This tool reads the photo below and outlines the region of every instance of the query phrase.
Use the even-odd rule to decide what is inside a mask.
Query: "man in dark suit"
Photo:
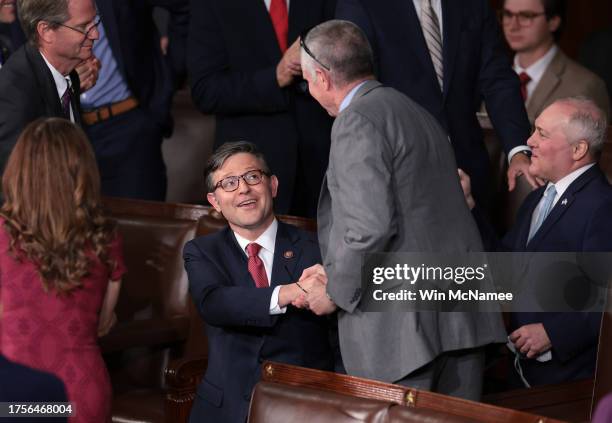
[[[493,125],[510,161],[508,173],[509,188],[514,189],[516,175],[525,175],[534,187],[537,183],[527,172],[529,161],[527,154],[516,154],[529,150],[524,144],[530,133],[530,127],[519,89],[519,82],[504,52],[496,18],[486,0],[399,0],[382,2],[378,0],[338,0],[336,18],[353,21],[365,31],[373,47],[377,61],[378,78],[382,83],[403,92],[431,113],[448,133],[459,166],[472,176],[474,193],[481,203],[486,200],[490,178],[489,160],[476,114],[483,98]]]
[[[300,294],[309,290],[319,276],[296,282],[305,268],[320,262],[320,254],[315,235],[277,221],[273,212],[273,199],[276,195],[279,183],[254,145],[245,141],[223,144],[209,160],[206,170],[207,199],[228,221],[229,227],[216,233],[198,238],[186,244],[184,251],[185,266],[189,277],[190,291],[200,315],[206,323],[209,348],[208,367],[199,387],[190,418],[191,422],[209,421],[242,423],[246,420],[251,392],[261,373],[261,364],[265,359],[326,370],[334,370],[334,355],[331,347],[328,320],[324,317],[318,317],[308,311],[294,308],[289,304]]]
[[[29,368],[10,361],[0,354],[0,402],[18,403],[31,402],[42,402],[46,403],[63,402],[68,402],[64,385],[60,379],[51,374]],[[42,421],[66,422],[67,418],[43,418]],[[15,421],[16,423],[25,419],[16,417],[14,419],[8,418],[2,418],[1,422]]]
[[[153,18],[153,6],[163,7],[173,14],[184,15],[188,14],[188,0],[156,0],[133,2],[121,0],[96,0],[101,19],[100,39],[94,47],[94,53],[102,63],[99,80],[95,87],[81,96],[84,128],[93,145],[101,175],[102,191],[105,195],[164,201],[166,192],[166,173],[161,151],[162,137],[170,135],[172,127],[170,112],[173,89],[171,73],[161,52],[158,33]]]
[[[63,117],[80,124],[79,105],[80,82],[75,68],[84,61],[91,60],[93,42],[98,36],[95,5],[92,0],[46,0],[42,1],[19,0],[18,4],[25,34],[29,42],[16,51],[0,72],[0,172],[3,168],[22,129],[30,122],[40,117]]]
[[[510,251],[543,252],[612,252],[612,188],[595,162],[603,147],[607,125],[606,115],[593,101],[577,97],[555,101],[535,121],[535,132],[527,141],[533,152],[530,173],[548,182],[546,186],[532,192],[521,206],[514,225],[499,244],[482,218],[476,214],[488,248]],[[525,380],[532,385],[555,383],[592,377],[594,372],[601,313],[525,313],[512,313],[510,340],[518,350],[528,358],[520,361]],[[462,177],[468,204],[473,208],[474,202],[469,193],[469,184],[464,173]],[[541,362],[534,360],[549,350],[552,360]]]
[[[16,0],[0,0],[0,67],[4,64],[10,55],[14,51],[17,46],[14,39],[13,29],[14,30],[16,19]]]
[[[300,71],[298,36],[304,30],[331,18],[334,12],[335,0],[263,0],[245,2],[236,0],[193,0],[191,6],[191,21],[189,41],[188,67],[194,103],[204,113],[215,114],[217,119],[215,142],[217,146],[227,141],[247,139],[256,144],[266,157],[272,169],[281,182],[275,208],[278,213],[289,213],[311,217],[315,216],[319,191],[328,160],[331,124],[331,119],[309,95]]]

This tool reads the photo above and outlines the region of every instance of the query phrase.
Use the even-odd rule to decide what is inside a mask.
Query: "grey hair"
[[[215,183],[213,179],[213,173],[217,170],[222,167],[226,160],[235,155],[241,153],[246,153],[255,156],[261,163],[262,170],[267,174],[271,173],[264,156],[258,149],[256,145],[247,141],[236,141],[222,144],[212,155],[207,162],[204,172],[206,189],[209,194],[215,191]]]
[[[68,2],[71,0],[18,0],[17,7],[20,22],[22,28],[29,43],[35,47],[38,43],[38,35],[37,26],[40,21],[44,21],[49,22],[50,27],[54,28],[58,27],[57,23],[62,23],[70,19],[68,8]]]
[[[374,64],[373,51],[367,38],[361,29],[353,23],[345,20],[331,20],[320,24],[310,30],[303,41],[319,61],[330,68],[331,80],[336,86],[340,88],[360,78],[367,77],[374,74]],[[315,68],[320,66],[302,49],[301,56],[307,72],[314,77]]]
[[[608,125],[607,114],[591,99],[584,96],[577,96],[560,99],[554,103],[569,105],[575,109],[569,116],[568,123],[564,131],[569,143],[575,143],[581,140],[585,140],[588,144],[593,157],[598,157],[602,150],[606,139],[606,133]]]

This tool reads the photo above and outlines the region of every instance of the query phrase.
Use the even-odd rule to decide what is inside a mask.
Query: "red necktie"
[[[256,243],[251,243],[246,246],[248,257],[248,270],[252,277],[255,283],[256,287],[261,288],[265,287],[269,287],[268,279],[266,273],[264,265],[262,261],[258,256],[259,251],[262,247]]]
[[[286,0],[271,0],[269,12],[276,35],[281,52],[283,53],[287,50],[288,26],[288,14]]]
[[[531,80],[530,76],[525,72],[521,72],[519,75],[520,85],[520,90],[524,101],[528,100],[527,99],[527,85]]]

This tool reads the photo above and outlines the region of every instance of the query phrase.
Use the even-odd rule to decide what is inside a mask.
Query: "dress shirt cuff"
[[[281,286],[276,286],[273,291],[272,294],[270,302],[269,313],[271,315],[285,314],[287,308],[286,306],[281,308],[278,304],[279,293]]]
[[[527,151],[531,152],[531,150],[529,146],[525,145],[519,145],[521,146],[517,146],[510,150],[510,151],[508,155],[508,163],[510,163],[515,154],[516,154],[522,151]]]

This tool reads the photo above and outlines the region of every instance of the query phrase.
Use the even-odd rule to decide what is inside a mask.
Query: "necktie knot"
[[[259,244],[255,243],[249,243],[246,247],[246,252],[247,250],[248,257],[254,257],[258,256],[258,254],[262,247]]]
[[[519,75],[520,85],[521,94],[523,98],[523,100],[527,100],[527,84],[531,81],[531,77],[525,72],[521,72]]]

